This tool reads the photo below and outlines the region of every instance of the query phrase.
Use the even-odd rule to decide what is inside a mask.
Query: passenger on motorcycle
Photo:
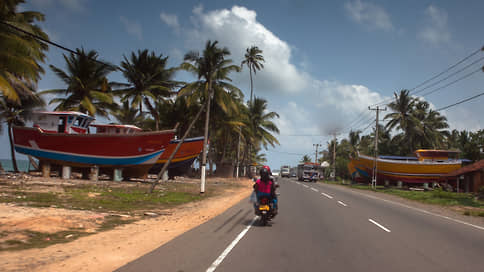
[[[254,189],[256,193],[258,202],[261,197],[269,197],[273,204],[273,216],[277,215],[278,210],[276,190],[276,184],[270,174],[270,169],[268,166],[264,166],[264,167],[260,169],[260,177],[256,182],[254,185]]]

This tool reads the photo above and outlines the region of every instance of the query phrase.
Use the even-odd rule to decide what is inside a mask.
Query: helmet
[[[270,175],[270,170],[269,172],[268,167],[266,168],[267,167],[262,167],[259,172],[260,175],[260,179],[263,180],[268,180]]]
[[[273,174],[271,172],[271,171],[270,167],[266,165],[262,167],[268,170],[267,171],[269,172],[269,175]]]

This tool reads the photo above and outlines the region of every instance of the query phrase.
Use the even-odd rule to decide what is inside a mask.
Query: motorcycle
[[[274,207],[273,209],[273,204],[269,197],[260,197],[259,199],[259,203],[257,208],[258,212],[258,216],[259,214],[262,225],[267,225],[267,222],[273,217],[273,213]]]

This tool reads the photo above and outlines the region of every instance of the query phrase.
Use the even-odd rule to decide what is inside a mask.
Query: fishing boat
[[[204,136],[200,137],[189,138],[185,139],[177,153],[175,155],[168,167],[168,175],[171,177],[184,174],[192,164],[201,152],[203,147]],[[164,152],[157,161],[155,165],[150,169],[150,173],[159,173],[159,172],[170,156],[174,151],[180,140],[172,140]]]
[[[400,181],[408,183],[422,183],[437,182],[442,176],[460,168],[462,164],[462,160],[456,158],[458,151],[420,149],[415,152],[416,157],[384,156],[379,156],[376,160],[377,178],[380,183],[384,180],[395,181]],[[375,166],[375,158],[360,154],[356,158],[352,158],[348,167],[353,177],[357,177],[367,179],[373,175],[373,170]]]
[[[123,169],[123,176],[142,176],[153,166],[173,138],[175,131],[171,130],[148,132],[143,132],[135,126],[119,125],[90,125],[95,120],[91,116],[78,112],[71,111],[57,112],[49,112],[45,111],[33,113],[33,127],[26,127],[14,126],[13,130],[15,151],[35,157],[41,162],[46,162],[57,165],[65,165],[75,167],[88,167],[97,166],[101,169]],[[97,131],[92,133],[89,127],[95,127]],[[110,133],[110,131],[122,131],[126,133]]]

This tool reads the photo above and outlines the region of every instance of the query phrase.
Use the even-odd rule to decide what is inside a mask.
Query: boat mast
[[[373,167],[372,184],[371,183],[372,188],[376,189],[377,179],[377,167],[378,147],[378,132],[379,125],[378,127],[379,117],[379,111],[386,111],[386,107],[383,109],[379,108],[379,106],[375,107],[377,108],[372,108],[368,107],[369,110],[375,110],[376,112],[376,118],[375,137],[375,154]]]

